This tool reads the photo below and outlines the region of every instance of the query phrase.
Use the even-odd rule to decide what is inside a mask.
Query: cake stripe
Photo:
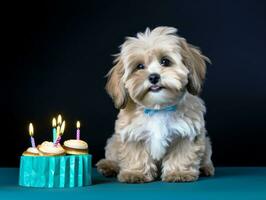
[[[60,160],[60,185],[58,186],[63,187],[65,187],[65,175],[67,174],[65,174],[67,170],[66,169],[66,165],[67,167],[65,159],[63,158],[65,157],[61,157]]]
[[[83,169],[84,171],[83,166],[83,156],[78,156],[79,163],[78,167],[79,165],[78,174],[78,186],[82,186],[83,184]]]
[[[70,178],[69,187],[74,187],[75,183],[75,157],[74,156],[70,156]]]
[[[54,186],[54,182],[56,181],[54,179],[55,175],[54,177],[56,162],[55,164],[55,159],[53,156],[49,161],[49,178],[48,187],[50,188]]]

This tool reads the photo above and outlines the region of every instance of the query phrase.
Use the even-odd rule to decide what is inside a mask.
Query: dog
[[[160,26],[152,30],[147,28],[144,33],[137,33],[136,37],[127,37],[125,41],[120,47],[120,53],[115,56],[114,65],[107,75],[108,79],[106,86],[106,90],[113,100],[116,108],[120,110],[115,125],[115,133],[108,139],[105,149],[105,159],[100,160],[96,165],[99,172],[106,176],[116,176],[120,182],[131,183],[142,183],[154,181],[160,177],[162,181],[171,182],[185,182],[196,181],[200,174],[208,176],[214,175],[214,168],[211,158],[212,152],[210,140],[206,133],[204,116],[206,109],[203,101],[199,97],[206,72],[206,62],[210,62],[208,58],[202,54],[198,48],[190,44],[183,38],[177,35],[177,28]]]

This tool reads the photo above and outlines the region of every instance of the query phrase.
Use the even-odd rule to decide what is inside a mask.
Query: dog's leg
[[[115,161],[107,159],[100,159],[102,160],[98,161],[96,165],[97,167],[98,172],[102,174],[107,177],[113,177],[117,175],[119,171],[119,167],[117,163]]]
[[[105,176],[110,177],[116,176],[119,172],[118,159],[117,157],[118,153],[118,149],[120,148],[121,144],[118,136],[115,133],[109,140],[108,138],[107,144],[105,148],[105,155],[106,159],[102,159],[96,164],[98,172],[99,172]]]
[[[154,162],[150,156],[149,155],[146,149],[144,144],[140,142],[131,142],[123,144],[119,156],[120,154],[120,160],[119,164],[120,168],[120,171],[118,175],[118,180],[122,182],[131,183],[139,183],[150,182],[154,180],[154,179],[157,175],[157,168]]]
[[[170,182],[184,182],[195,181],[199,178],[199,173],[200,163],[204,153],[205,149],[205,136],[200,135],[193,141],[188,140],[190,139],[180,138],[175,140],[171,145],[167,153],[162,162],[162,173],[161,177],[163,181]]]
[[[213,176],[215,172],[215,169],[211,160],[212,150],[210,141],[209,137],[206,137],[205,143],[206,141],[206,146],[205,150],[201,163],[200,168],[201,174],[205,175],[206,176]]]

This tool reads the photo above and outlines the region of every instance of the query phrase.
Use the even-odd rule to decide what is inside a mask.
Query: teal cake
[[[34,149],[30,148],[22,154],[20,161],[19,182],[19,186],[32,187],[57,188],[67,188],[88,186],[91,185],[91,176],[92,156],[87,153],[85,154],[65,155],[65,151],[62,156],[63,147],[59,143],[59,147],[53,147],[51,142],[45,142]]]

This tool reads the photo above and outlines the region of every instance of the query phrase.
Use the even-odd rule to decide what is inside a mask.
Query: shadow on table
[[[232,177],[249,176],[259,176],[263,175],[263,172],[265,175],[265,171],[263,168],[257,167],[217,167],[215,171],[215,175],[212,177],[206,177],[202,176],[200,179],[200,180],[217,179]]]

